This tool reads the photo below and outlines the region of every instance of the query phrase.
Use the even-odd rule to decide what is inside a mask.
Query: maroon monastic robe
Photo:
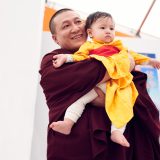
[[[134,118],[128,123],[124,134],[131,146],[128,148],[123,147],[115,143],[110,140],[110,128],[111,124],[109,118],[108,118],[104,108],[94,106],[91,104],[87,105],[82,115],[73,128],[70,135],[66,135],[56,132],[49,128],[48,129],[47,160],[160,160],[160,147],[158,139],[160,133],[159,114],[154,104],[148,94],[146,88],[146,81],[147,77],[146,74],[135,71],[132,73],[134,77],[134,82],[139,93],[137,100],[134,107]],[[55,69],[52,64],[52,58],[54,54],[63,53],[71,53],[68,51],[64,50],[56,50],[44,56],[42,60],[40,72],[41,76],[41,80],[40,83],[43,89],[49,109],[49,123],[59,120],[63,120],[64,114],[68,106],[70,105],[80,97],[92,89],[97,83],[101,81],[105,73],[105,69],[101,63],[95,60],[85,60],[80,62],[65,64],[59,68]]]

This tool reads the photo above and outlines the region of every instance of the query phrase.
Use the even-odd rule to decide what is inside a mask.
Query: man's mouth
[[[72,38],[70,39],[76,40],[81,39],[83,35],[84,34],[81,34],[77,35],[72,36]]]

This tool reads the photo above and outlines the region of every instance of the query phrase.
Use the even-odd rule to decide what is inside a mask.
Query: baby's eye
[[[100,27],[100,29],[105,29],[105,27]]]
[[[114,30],[113,26],[112,28],[111,26],[110,30]]]

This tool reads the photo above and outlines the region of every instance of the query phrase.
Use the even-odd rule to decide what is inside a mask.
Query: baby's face
[[[109,43],[113,41],[115,37],[115,24],[112,18],[108,17],[102,17],[98,19],[97,19],[92,25],[90,29],[88,31],[90,36],[95,39],[99,41],[106,42],[104,43]]]

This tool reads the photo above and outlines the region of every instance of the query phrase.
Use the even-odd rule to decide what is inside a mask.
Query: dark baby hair
[[[110,14],[106,12],[102,12],[98,11],[96,12],[95,12],[89,15],[86,20],[85,30],[86,32],[88,28],[90,28],[93,23],[97,21],[96,20],[102,17],[106,18],[104,17],[110,17],[112,20],[112,18],[111,14]]]

